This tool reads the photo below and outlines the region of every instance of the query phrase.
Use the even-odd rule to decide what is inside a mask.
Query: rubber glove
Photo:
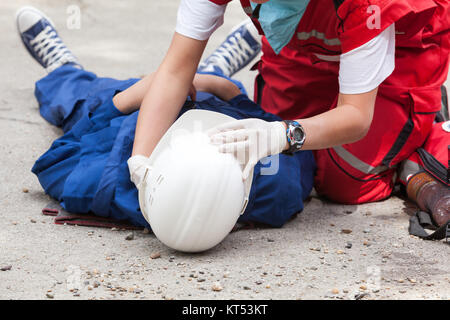
[[[243,178],[245,181],[258,161],[267,156],[276,155],[282,152],[287,145],[286,128],[284,122],[268,122],[260,119],[250,118],[251,119],[235,120],[215,127],[207,131],[212,143],[219,146],[219,151],[233,154],[243,166]]]
[[[141,155],[137,155],[128,159],[127,163],[128,165],[130,176],[130,180],[134,183],[138,190],[139,190],[143,180],[146,174],[148,175],[151,173],[151,169],[152,169],[149,163],[149,158],[145,156]]]

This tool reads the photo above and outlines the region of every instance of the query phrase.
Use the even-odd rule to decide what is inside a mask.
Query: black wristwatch
[[[286,128],[286,133],[287,141],[290,147],[286,150],[282,152],[285,154],[289,154],[291,155],[295,152],[300,151],[306,139],[306,134],[303,127],[296,121],[286,120],[282,122],[286,123],[287,129]]]

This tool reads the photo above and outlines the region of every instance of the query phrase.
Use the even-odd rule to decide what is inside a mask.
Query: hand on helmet
[[[235,120],[213,128],[208,131],[212,143],[219,146],[219,151],[233,154],[243,166],[243,178],[247,179],[251,171],[258,161],[267,156],[279,154],[283,151],[287,143],[286,134],[286,128],[283,122],[268,122],[263,120],[251,118],[243,120]]]
[[[151,171],[151,167],[149,163],[149,158],[145,156],[141,155],[137,155],[128,159],[127,163],[129,168],[130,178],[131,181],[136,185],[137,189],[139,189],[146,174],[148,175]]]

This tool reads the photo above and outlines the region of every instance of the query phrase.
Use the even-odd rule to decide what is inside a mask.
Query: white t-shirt
[[[181,0],[181,1],[178,11],[176,28],[176,32],[190,38],[198,40],[207,40],[215,30],[223,24],[226,5],[218,5],[208,0]]]
[[[368,92],[379,86],[393,71],[395,67],[395,25],[393,24],[376,37],[359,47],[340,55],[340,61],[339,80],[340,92],[344,94],[356,94]],[[215,30],[223,24],[224,16],[226,5],[218,5],[208,0],[181,0],[177,19],[176,32],[187,37],[199,40],[205,40],[209,38]]]
[[[344,94],[355,94],[369,92],[377,87],[394,71],[395,65],[395,25],[394,23],[376,37],[361,46],[341,55],[340,60],[339,80],[340,92]]]

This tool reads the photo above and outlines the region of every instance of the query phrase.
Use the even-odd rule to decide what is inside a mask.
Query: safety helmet
[[[145,176],[139,191],[139,201],[142,212],[158,239],[170,248],[186,252],[198,252],[208,250],[222,241],[229,233],[246,207],[251,186],[252,174],[246,181],[242,181],[242,169],[238,161],[233,155],[219,152],[217,147],[211,144],[209,138],[205,132],[212,127],[233,120],[233,118],[217,112],[202,110],[189,110],[177,120],[160,140],[149,159],[151,173]]]

